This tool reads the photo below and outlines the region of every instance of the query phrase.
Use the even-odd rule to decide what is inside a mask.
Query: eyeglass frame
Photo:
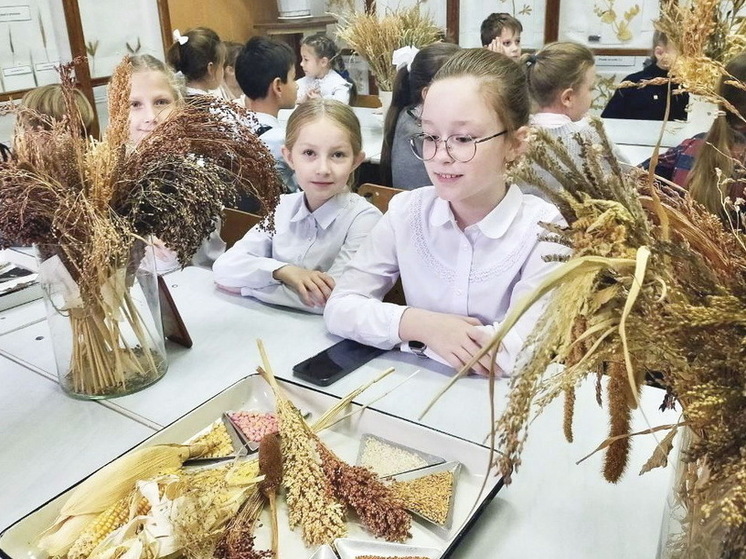
[[[462,163],[467,163],[475,158],[477,151],[477,144],[499,137],[507,133],[508,129],[489,136],[481,138],[472,138],[471,136],[462,134],[453,134],[444,139],[435,139],[435,136],[423,132],[411,135],[409,139],[410,147],[416,158],[424,162],[434,159],[440,143],[443,142],[448,156],[454,161]],[[448,143],[450,139],[459,136],[463,137],[466,136],[471,137],[474,148],[474,154],[468,159],[463,161],[452,156]],[[435,144],[435,150],[432,157],[426,159],[417,154],[414,144],[416,138],[423,138],[431,137]]]

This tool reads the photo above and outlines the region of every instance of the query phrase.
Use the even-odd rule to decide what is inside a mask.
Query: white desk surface
[[[19,306],[8,309],[0,313],[0,335],[5,334],[12,331],[46,319],[46,314],[43,300],[38,300],[29,302]]]
[[[0,356],[0,465],[0,531],[77,482],[84,476],[104,465],[154,432],[150,429],[98,403],[74,400],[64,395],[56,383]]]
[[[670,474],[669,470],[659,470],[640,476],[636,475],[654,448],[654,441],[649,437],[635,439],[627,476],[614,487],[601,479],[601,454],[579,465],[574,463],[604,440],[608,423],[604,411],[597,408],[591,384],[581,387],[577,405],[574,445],[565,442],[562,435],[562,405],[558,401],[533,423],[522,466],[512,485],[500,491],[454,554],[455,559],[500,557],[505,559],[534,557],[611,559],[654,557]],[[108,401],[106,405],[154,427],[168,424],[248,373],[260,362],[254,339],[263,338],[276,374],[291,379],[291,366],[337,341],[325,331],[321,317],[270,307],[252,300],[215,291],[209,270],[189,268],[166,276],[174,298],[195,343],[189,350],[169,345],[169,370],[163,379],[140,393]],[[389,352],[324,390],[337,395],[345,394],[391,364],[397,371],[359,399],[364,402],[379,396],[418,369],[422,372],[375,404],[376,408],[414,420],[451,374],[444,366],[397,352]],[[460,381],[422,421],[429,425],[480,443],[488,430],[489,416],[486,378],[472,377]],[[0,337],[0,351],[54,376],[49,339],[36,340],[46,323],[38,323]],[[657,410],[662,392],[644,388],[642,405],[653,424],[675,421],[674,413],[660,414]],[[11,389],[24,408],[3,413],[16,417],[25,411],[29,399],[22,400],[23,389]],[[501,381],[498,386],[497,408],[501,410],[508,383]],[[42,488],[48,498],[71,483]],[[108,441],[122,452],[137,441]],[[57,392],[58,397],[74,407],[86,406]],[[80,477],[90,472],[94,466],[80,463]],[[46,464],[50,476],[59,466],[50,458]],[[643,429],[647,425],[636,415],[634,429]],[[93,452],[87,459],[100,460],[100,448]],[[0,479],[8,465],[0,465]],[[143,426],[142,439],[150,432]]]

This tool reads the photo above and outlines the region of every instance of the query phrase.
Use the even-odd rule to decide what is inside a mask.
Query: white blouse
[[[348,192],[340,193],[313,212],[308,211],[302,191],[281,196],[275,215],[275,233],[271,234],[257,226],[248,231],[244,237],[217,259],[213,266],[214,280],[221,286],[241,289],[241,295],[254,297],[264,302],[297,308],[320,314],[324,309],[305,305],[295,291],[273,278],[273,272],[287,264],[326,272],[337,280],[345,266],[381,217],[380,211],[359,195]]]
[[[298,100],[302,99],[310,90],[319,89],[321,97],[325,99],[335,99],[349,105],[350,100],[351,84],[346,80],[336,71],[331,70],[321,79],[305,76],[295,81],[298,85],[297,98]]]
[[[565,224],[556,207],[538,197],[522,194],[518,187],[512,185],[499,205],[478,223],[460,231],[448,202],[437,197],[433,186],[397,194],[391,201],[388,210],[338,281],[324,312],[327,326],[331,333],[390,350],[401,342],[399,324],[406,307],[380,301],[400,276],[408,306],[476,318],[486,325],[498,326],[510,308],[524,295],[531,292],[559,263],[543,261],[544,256],[569,253],[565,246],[539,240],[546,232],[538,222]],[[517,356],[544,309],[540,304],[535,306],[510,330],[497,354],[497,365],[507,373],[512,372]]]

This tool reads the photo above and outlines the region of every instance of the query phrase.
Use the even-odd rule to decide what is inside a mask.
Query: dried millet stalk
[[[607,390],[609,403],[610,427],[609,437],[623,436],[611,443],[606,452],[604,466],[604,476],[607,481],[615,484],[620,479],[626,467],[630,446],[630,440],[628,436],[630,432],[631,411],[627,396],[630,391],[625,365],[623,361],[610,361],[608,365],[609,381]]]
[[[382,483],[372,471],[364,467],[348,465],[331,452],[321,441],[317,441],[317,447],[322,459],[322,467],[336,498],[344,503],[356,512],[362,524],[376,537],[382,537],[389,541],[404,541],[410,537],[411,518],[404,508],[403,502],[395,497],[391,489]]]
[[[277,397],[277,409],[281,435],[283,462],[283,484],[286,490],[289,521],[291,526],[301,525],[303,532],[303,539],[307,545],[320,545],[346,535],[346,526],[344,518],[344,507],[333,499],[331,489],[326,481],[316,448],[316,442],[298,410],[287,400]]]

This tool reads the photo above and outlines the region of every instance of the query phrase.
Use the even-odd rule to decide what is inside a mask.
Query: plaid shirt
[[[705,142],[706,134],[703,133],[683,141],[679,146],[670,149],[659,157],[658,164],[655,169],[656,174],[673,182],[682,187],[687,188],[688,175],[694,165],[697,154]],[[746,205],[738,205],[737,200],[746,198],[746,180],[743,180],[743,169],[735,171],[734,181],[730,183],[725,194],[732,202],[737,204],[739,218],[736,223],[740,222],[742,229],[746,228]],[[640,164],[642,168],[649,169],[650,159]],[[713,184],[716,179],[713,172]]]
[[[694,164],[696,156],[705,142],[705,134],[703,133],[683,141],[680,145],[669,149],[659,157],[658,163],[655,169],[655,174],[669,180],[682,187],[686,187],[688,175]],[[649,169],[650,163],[650,158],[639,165],[643,168]]]

